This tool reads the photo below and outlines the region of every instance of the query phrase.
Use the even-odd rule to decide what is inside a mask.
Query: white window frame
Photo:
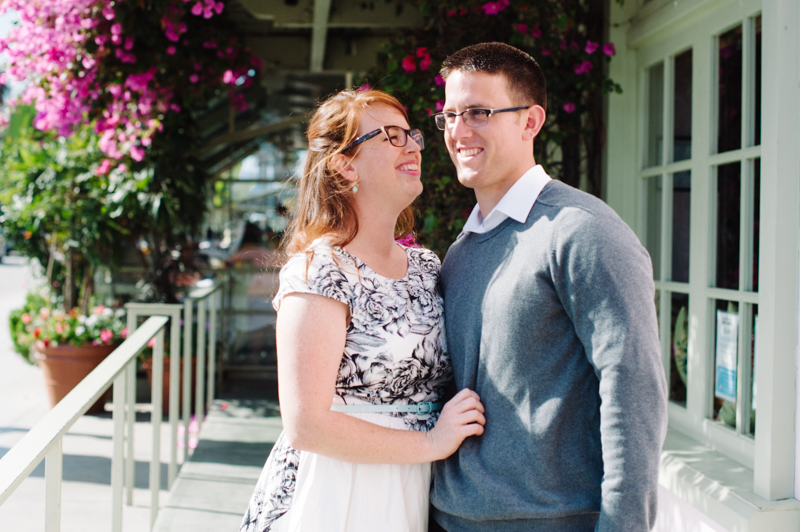
[[[611,77],[624,86],[625,94],[608,98],[609,124],[605,195],[610,205],[644,238],[644,176],[663,174],[662,214],[671,209],[671,175],[682,170],[691,170],[691,224],[689,298],[689,381],[686,407],[669,404],[670,427],[752,469],[754,493],[772,501],[793,496],[795,443],[796,366],[798,321],[798,255],[800,251],[800,191],[797,186],[800,158],[797,52],[800,48],[797,33],[800,10],[795,0],[688,0],[680,2],[654,0],[646,5],[615,6],[612,1],[612,20],[611,37],[617,44],[618,55],[611,63]],[[739,434],[710,420],[713,391],[713,298],[759,305],[758,372],[759,405],[755,439]],[[714,289],[715,213],[716,182],[713,168],[728,162],[742,161],[743,184],[752,183],[749,160],[761,157],[759,293],[744,290],[748,284],[740,282],[740,290]],[[716,37],[743,22],[743,78],[752,82],[753,56],[747,53],[753,35],[751,18],[762,13],[762,116],[761,147],[752,147],[750,139],[753,108],[744,108],[743,141],[741,149],[716,155],[716,75]],[[663,166],[645,169],[646,68],[691,48],[693,63],[692,159],[670,164],[672,114],[671,107],[672,75],[671,61],[665,62]],[[662,224],[662,275],[669,266],[671,224]],[[740,304],[740,346],[748,346],[750,319]],[[661,296],[661,330],[669,332],[671,298]],[[752,254],[748,252],[752,239],[747,238],[740,247],[742,277]],[[687,293],[686,284],[658,281],[660,290]],[[752,201],[752,187],[742,186],[742,207]],[[752,209],[743,208],[742,231],[753,225],[747,217]],[[753,83],[744,83],[743,102],[747,102]],[[626,156],[630,146],[641,146],[635,158]],[[744,419],[739,414],[736,426],[744,428]],[[750,383],[740,378],[740,391]],[[750,358],[739,356],[741,367]],[[665,370],[669,371],[669,359],[665,357]],[[669,336],[661,341],[668,347]],[[739,393],[740,400],[750,394]]]

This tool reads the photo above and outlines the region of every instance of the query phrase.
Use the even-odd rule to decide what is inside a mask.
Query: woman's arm
[[[335,385],[345,343],[349,307],[342,303],[319,295],[294,293],[283,298],[276,325],[280,405],[286,437],[293,448],[355,463],[423,463],[442,459],[452,454],[466,437],[483,434],[484,410],[475,391],[463,390],[446,404],[434,429],[428,433],[409,430],[390,429],[330,409],[335,392]]]

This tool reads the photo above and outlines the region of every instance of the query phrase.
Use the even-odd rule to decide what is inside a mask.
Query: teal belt
[[[407,413],[426,414],[442,410],[443,403],[439,402],[435,403],[431,402],[421,402],[421,403],[405,405],[396,405],[392,404],[382,405],[360,404],[352,405],[346,405],[334,404],[331,408],[332,411],[348,413],[390,413],[394,412]]]

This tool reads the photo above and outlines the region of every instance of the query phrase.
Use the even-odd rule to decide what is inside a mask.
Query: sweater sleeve
[[[599,381],[600,407],[600,438],[602,449],[603,470],[601,510],[596,532],[642,532],[652,529],[656,514],[659,461],[666,430],[667,385],[660,356],[651,262],[648,254],[629,227],[604,205],[598,213],[573,209],[554,234],[551,260],[555,288]]]

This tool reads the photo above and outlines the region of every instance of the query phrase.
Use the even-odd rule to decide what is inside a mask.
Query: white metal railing
[[[170,318],[162,316],[153,316],[133,333],[65,397],[0,460],[0,506],[4,503],[41,461],[45,458],[45,532],[60,532],[62,469],[62,439],[69,429],[113,383],[113,423],[114,427],[111,475],[112,497],[112,531],[119,532],[122,528],[122,496],[125,404],[127,376],[136,373],[136,357],[151,339],[155,337],[152,396],[153,410],[151,421],[153,428],[153,444],[150,477],[151,500],[156,502],[151,508],[151,525],[155,520],[160,480],[160,449],[161,393],[163,366],[163,330]],[[131,409],[128,413],[131,417],[135,414]]]
[[[45,457],[46,532],[58,532],[60,528],[61,483],[62,475],[62,438],[69,429],[108,388],[113,383],[113,453],[111,473],[112,501],[112,532],[121,532],[123,498],[127,487],[126,505],[133,505],[134,469],[134,437],[136,374],[136,358],[149,341],[154,338],[151,392],[153,437],[149,484],[151,497],[150,526],[155,523],[159,508],[161,431],[163,398],[162,393],[164,361],[164,327],[170,322],[170,386],[169,390],[170,454],[168,469],[168,487],[172,486],[178,471],[178,393],[182,386],[183,461],[188,457],[191,410],[193,340],[197,341],[196,360],[195,417],[199,427],[205,415],[205,405],[213,402],[215,391],[218,310],[221,289],[229,281],[225,279],[209,286],[192,290],[182,304],[129,303],[125,305],[127,314],[128,338],[88,376],[60,402],[17,444],[0,461],[0,506],[14,492],[19,485]],[[139,317],[149,317],[143,325],[138,325]],[[181,370],[181,336],[183,340],[183,365]],[[197,326],[194,330],[195,306]]]

